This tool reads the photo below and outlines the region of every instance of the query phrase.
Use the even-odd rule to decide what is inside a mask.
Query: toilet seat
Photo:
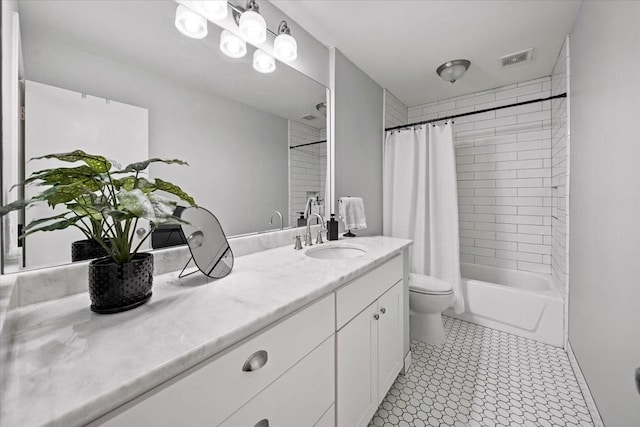
[[[453,289],[450,283],[449,283],[437,278],[425,275],[410,273],[410,281],[409,290],[417,293],[431,295],[447,295],[453,293]]]

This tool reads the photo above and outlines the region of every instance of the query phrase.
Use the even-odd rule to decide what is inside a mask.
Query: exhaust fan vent
[[[503,68],[506,67],[525,62],[530,62],[532,59],[532,54],[533,48],[531,48],[526,50],[519,52],[507,55],[500,58]]]
[[[315,116],[311,114],[306,115],[302,116],[301,115],[300,119],[311,121],[311,120],[315,119]]]

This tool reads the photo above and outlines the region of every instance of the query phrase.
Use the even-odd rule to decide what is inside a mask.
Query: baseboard
[[[580,368],[569,341],[566,341],[566,352],[580,388],[583,395],[595,427],[605,427],[604,423],[600,415],[595,402]]]

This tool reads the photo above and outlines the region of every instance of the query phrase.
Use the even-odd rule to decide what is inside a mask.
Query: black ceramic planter
[[[73,242],[71,246],[72,258],[72,262],[74,262],[104,257],[108,255],[105,249],[98,243],[92,239],[87,239]]]
[[[138,253],[131,262],[123,264],[116,264],[111,257],[105,257],[91,261],[89,265],[89,290],[91,301],[91,310],[98,313],[107,314],[125,311],[144,304],[152,295],[151,291],[153,278],[153,255],[149,253]]]

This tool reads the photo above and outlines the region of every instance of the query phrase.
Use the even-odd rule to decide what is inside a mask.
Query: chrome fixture
[[[318,218],[320,220],[321,228],[320,232],[321,231],[325,229],[324,224],[324,220],[322,216],[320,214],[316,213],[311,213],[307,218],[307,222],[305,238],[305,246],[311,246],[313,245],[312,241],[312,237],[310,228],[311,224],[311,220],[314,216]]]
[[[258,44],[263,43],[266,39],[267,30],[266,26],[266,22],[259,12],[259,7],[255,0],[247,0],[245,11],[241,15],[239,21],[239,27],[240,35],[246,40],[252,43]]]
[[[299,250],[303,249],[301,241],[301,237],[302,236],[298,235],[294,237],[295,242],[294,247],[295,250]]]
[[[223,30],[220,39],[220,49],[226,55],[232,58],[240,58],[246,55],[247,51],[246,41],[262,47],[256,50],[253,57],[253,66],[256,71],[263,73],[272,73],[276,68],[274,56],[284,62],[290,62],[296,60],[298,55],[297,44],[286,21],[281,21],[278,27],[277,33],[269,29],[259,11],[259,6],[256,0],[248,0],[244,8],[223,0],[174,0],[178,3],[175,22],[176,28],[185,35],[192,38],[201,39],[208,35],[207,26],[208,21],[216,22],[226,19],[229,7],[232,11],[232,16],[238,26],[237,30]],[[267,33],[275,37],[271,51],[264,44],[267,38]]]
[[[290,34],[290,29],[286,21],[283,20],[279,25],[278,30],[278,34],[274,41],[274,52],[277,58],[286,62],[295,60],[297,57],[297,42]]]
[[[436,71],[439,76],[443,79],[453,84],[462,77],[469,67],[471,62],[465,59],[455,59],[447,62],[439,66]]]
[[[272,224],[273,222],[273,218],[274,214],[277,214],[279,216],[280,222],[280,230],[283,230],[283,218],[282,214],[279,211],[275,210],[277,211],[273,211],[269,220],[269,224]]]
[[[319,112],[324,116],[326,117],[326,112],[327,106],[326,102],[320,102],[322,103],[318,103],[315,108]]]
[[[261,350],[254,353],[247,359],[242,368],[242,372],[253,372],[258,370],[266,364],[268,360],[268,354],[265,350]]]

